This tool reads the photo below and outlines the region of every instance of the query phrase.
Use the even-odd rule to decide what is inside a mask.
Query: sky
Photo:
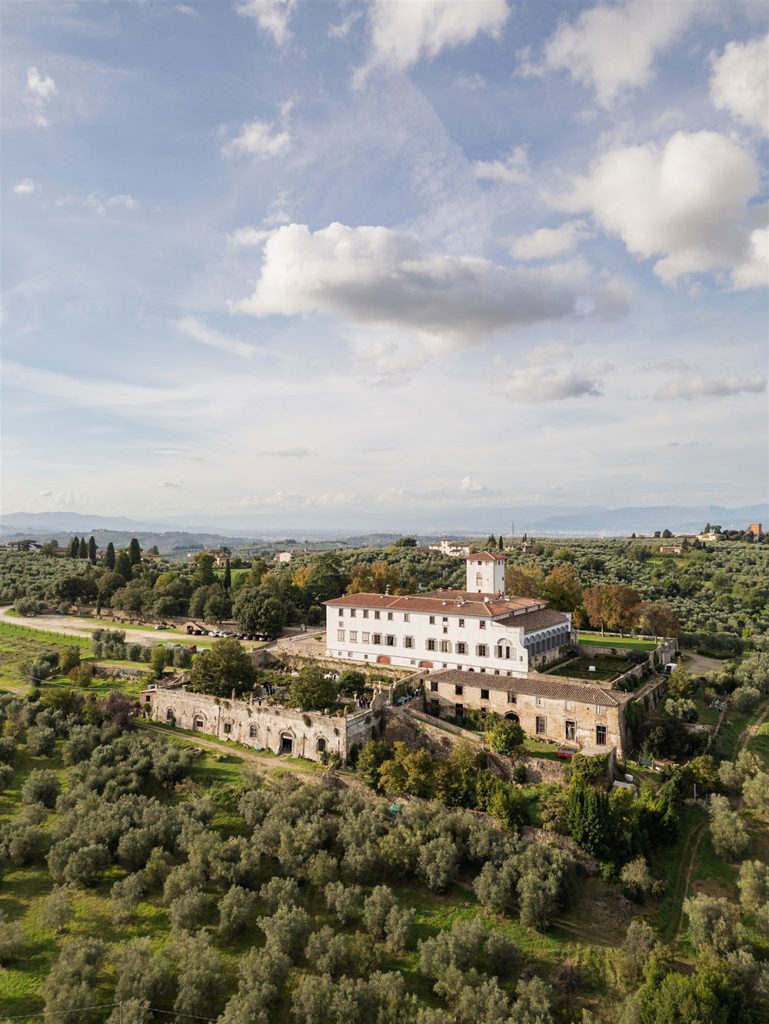
[[[550,505],[748,504],[768,498],[767,201],[769,22],[765,3],[641,0],[608,4],[497,0],[119,0],[2,0],[2,511],[65,510],[169,520],[184,516],[323,514],[376,510],[396,521],[405,510]]]

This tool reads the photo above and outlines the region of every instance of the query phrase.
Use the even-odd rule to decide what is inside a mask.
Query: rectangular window
[[[352,608],[350,611],[350,617],[356,617],[356,609]]]
[[[364,609],[362,614],[364,619],[366,619],[369,617],[369,613],[368,609]]]
[[[569,741],[574,741],[576,738],[576,722],[572,720],[567,720],[565,723],[565,739]]]
[[[344,612],[343,608],[339,608],[338,613],[339,617],[343,617],[344,613]]]
[[[448,624],[448,618],[447,616],[443,616],[442,619],[442,623],[446,624],[447,622]]]
[[[379,618],[380,620],[380,612],[377,610],[375,610],[374,613],[374,619],[378,620]]]
[[[543,703],[543,698],[538,696],[537,698],[536,696],[536,706],[538,707],[542,707],[544,702]]]
[[[429,651],[436,651],[436,643],[435,639],[429,638],[426,642],[426,649]]]
[[[381,634],[377,633],[372,633],[372,643],[379,646],[382,642]]]
[[[488,700],[489,698],[489,690],[487,689],[483,689],[482,687],[480,696],[482,700]]]
[[[414,638],[410,636],[406,636],[404,639],[404,648],[414,648]]]
[[[477,644],[476,647],[476,655],[479,657],[487,657],[488,653],[488,649],[487,645],[483,644]]]
[[[369,643],[370,641],[370,633],[368,632],[363,632],[362,635],[362,642],[365,643]]]
[[[358,641],[358,634],[357,630],[351,630],[349,634],[349,638],[350,642],[355,643]]]
[[[455,695],[463,695],[463,684],[455,684]]]
[[[480,620],[479,624],[479,628],[483,630],[486,629],[486,621],[484,620]]]
[[[451,642],[442,640],[440,643],[440,651],[443,653],[451,653],[452,646]]]
[[[598,725],[596,728],[596,745],[602,746],[607,744],[607,730],[606,726],[602,725]]]
[[[536,734],[542,736],[546,734],[546,721],[545,717],[541,716],[536,716]]]
[[[231,734],[232,730],[232,724],[230,723],[225,723],[223,727],[223,730],[225,734]]]
[[[387,616],[388,621],[392,621],[394,616],[393,613],[394,612],[389,612],[388,611]]]
[[[463,618],[459,618],[458,623],[458,624],[460,628],[464,628],[465,626],[465,619]]]
[[[507,692],[507,704],[517,704],[517,695],[513,692]]]
[[[463,655],[467,653],[467,644],[464,642],[458,642],[456,645],[456,653]]]
[[[392,647],[396,645],[396,637],[393,635],[386,635],[386,645]]]
[[[343,642],[344,642],[345,638],[345,632],[343,629],[339,629],[337,632],[338,641]]]
[[[430,680],[430,688],[431,692],[437,692],[438,690],[438,681],[436,680]]]
[[[432,615],[430,616],[429,617],[429,624],[434,625],[435,623],[435,617],[436,616]]]
[[[447,635],[449,631],[447,626],[443,626],[442,631],[444,635]]]
[[[596,715],[603,715],[605,712],[605,707],[602,705],[596,705]]]
[[[404,622],[409,622],[410,620],[410,613],[406,613],[408,612],[404,613]]]

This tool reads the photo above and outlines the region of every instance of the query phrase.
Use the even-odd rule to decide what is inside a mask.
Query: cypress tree
[[[129,581],[133,578],[131,570],[131,564],[129,556],[126,551],[120,551],[116,559],[115,571],[125,579]]]
[[[79,546],[78,557],[82,559],[88,558],[88,549],[87,544],[84,537],[82,537],[79,542]]]
[[[113,570],[115,569],[116,557],[114,545],[111,541],[107,546],[105,558],[105,563],[108,569]]]
[[[498,548],[500,551],[504,550],[504,544],[503,537],[500,533],[498,540]]]
[[[72,538],[69,549],[69,557],[73,558],[77,558],[79,554],[79,540],[76,536]]]
[[[137,538],[132,538],[129,547],[129,557],[131,566],[141,563],[141,549]]]
[[[97,546],[93,535],[89,538],[88,545],[88,558],[92,564],[96,564],[97,552]]]
[[[232,583],[231,568],[230,561],[231,560],[227,559],[225,567],[224,580],[224,586],[226,590],[230,590]]]

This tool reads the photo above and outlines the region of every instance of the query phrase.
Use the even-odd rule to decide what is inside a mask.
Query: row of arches
[[[279,733],[279,754],[295,754],[296,737],[292,730],[287,729]],[[192,731],[207,732],[213,734],[213,730],[208,730],[206,717],[202,712],[196,712],[192,718]],[[328,747],[326,738],[321,736],[316,739],[314,744],[316,755],[321,755],[327,752]],[[166,722],[172,725],[176,723],[176,715],[174,707],[168,707],[165,714]],[[257,723],[253,722],[249,724],[249,739],[256,740],[259,735],[259,728]],[[224,735],[232,735],[233,723],[224,721],[223,726]]]

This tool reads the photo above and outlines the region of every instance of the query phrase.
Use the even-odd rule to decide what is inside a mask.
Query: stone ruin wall
[[[220,740],[231,740],[255,749],[267,749],[277,754],[284,753],[320,762],[324,754],[346,761],[353,746],[361,745],[378,733],[382,712],[382,697],[376,697],[370,708],[350,715],[326,715],[315,712],[304,713],[296,710],[248,701],[218,698],[185,690],[168,690],[160,688],[143,691],[141,697],[142,710],[152,720],[214,737]]]

